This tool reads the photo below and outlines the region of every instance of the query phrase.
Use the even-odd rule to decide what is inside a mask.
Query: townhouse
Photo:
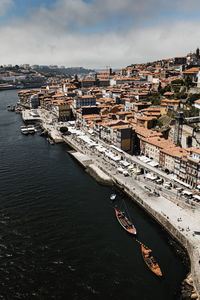
[[[73,105],[75,109],[78,109],[84,106],[95,106],[96,104],[96,97],[92,95],[86,95],[82,96],[77,96],[74,98],[74,102]]]
[[[180,100],[168,99],[162,99],[161,104],[162,109],[162,113],[165,114],[169,111],[177,111],[177,108],[178,110],[180,104]]]
[[[196,188],[200,187],[200,149],[192,148],[188,148],[189,154],[187,157],[186,174],[186,183],[190,185],[191,187]]]
[[[187,151],[185,151],[181,148],[174,145],[174,148],[172,145],[172,147],[160,149],[159,164],[163,170],[167,171],[167,172],[179,174],[179,170],[176,160],[178,157],[182,157],[185,155],[187,155]]]
[[[165,139],[162,137],[150,137],[148,138],[142,138],[142,147],[141,149],[143,154],[148,157],[159,163],[160,157],[160,150],[166,148],[174,148],[175,145],[170,141]]]

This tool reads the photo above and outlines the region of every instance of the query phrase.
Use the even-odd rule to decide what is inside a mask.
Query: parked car
[[[150,192],[151,192],[151,188],[147,187],[149,186],[144,186],[144,188]]]

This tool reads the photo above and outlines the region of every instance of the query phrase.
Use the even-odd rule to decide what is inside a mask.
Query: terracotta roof
[[[170,99],[162,99],[162,104],[165,103],[175,104],[179,104],[180,102],[180,100]]]
[[[174,148],[175,146],[173,142],[169,140],[167,140],[161,137],[151,137],[147,138],[142,138],[143,141],[150,144],[158,147],[159,148],[164,148],[169,147],[167,148],[171,147]]]
[[[194,74],[198,72],[199,71],[199,67],[195,67],[191,68],[183,72],[183,74]]]
[[[199,155],[200,155],[200,149],[199,149],[192,147],[191,148],[187,148],[187,149],[189,152],[193,152]]]

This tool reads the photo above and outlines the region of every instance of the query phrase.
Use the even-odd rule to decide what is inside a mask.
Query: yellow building
[[[145,116],[143,117],[138,117],[137,120],[137,125],[144,128],[149,129],[150,129],[155,126],[157,118],[155,117],[149,117]]]
[[[57,116],[59,121],[65,121],[70,120],[71,116],[71,106],[70,108],[71,101],[59,100],[54,100],[52,103],[54,112],[55,112]]]

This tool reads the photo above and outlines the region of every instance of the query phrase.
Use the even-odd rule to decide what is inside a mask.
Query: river
[[[187,269],[167,233],[139,207],[128,197],[117,191],[116,205],[126,205],[138,232],[138,239],[151,248],[161,267],[164,275],[162,279],[157,278],[147,267],[143,261],[139,243],[122,229],[116,219],[112,205],[109,199],[112,189],[101,185],[91,178],[67,152],[67,146],[62,144],[58,145],[50,145],[46,140],[38,134],[25,136],[21,134],[20,127],[23,123],[20,114],[7,111],[7,105],[17,104],[17,90],[0,92],[0,237],[0,299],[55,299],[88,300],[92,299],[115,300],[175,300],[180,299],[180,286],[187,273]]]

